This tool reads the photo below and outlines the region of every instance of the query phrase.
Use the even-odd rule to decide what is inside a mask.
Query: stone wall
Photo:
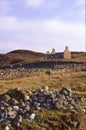
[[[51,62],[49,61],[47,62],[30,63],[19,66],[19,65],[8,67],[7,68],[5,67],[0,69],[0,80],[16,79],[18,78],[29,77],[31,75],[37,75],[37,74],[39,75],[40,73],[44,73],[43,69],[40,68],[51,68],[51,71],[47,73],[50,74],[56,74],[60,72],[64,72],[79,71],[86,71],[86,63],[80,62],[68,62],[70,61],[66,62]]]

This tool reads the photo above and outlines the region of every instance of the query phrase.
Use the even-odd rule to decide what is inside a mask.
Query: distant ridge
[[[18,53],[23,54],[23,53],[36,54],[43,54],[41,53],[29,50],[25,50],[19,49],[18,50],[14,50],[7,53],[8,54]]]
[[[0,66],[9,65],[17,63],[26,61],[39,60],[43,58],[44,56],[44,54],[39,52],[36,52],[28,50],[14,50],[12,51],[11,51],[5,54],[0,54]]]

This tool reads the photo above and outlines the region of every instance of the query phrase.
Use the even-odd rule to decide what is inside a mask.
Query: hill
[[[44,54],[42,53],[32,51],[26,50],[16,50],[12,51],[6,54],[0,54],[0,66],[10,65],[21,62],[28,61],[38,60],[42,59]]]
[[[65,59],[61,58],[61,55],[60,58],[56,58],[46,59],[44,58],[45,54],[43,53],[36,52],[28,50],[15,50],[10,52],[9,52],[6,54],[0,54],[0,66],[5,66],[12,65],[20,63],[25,63],[35,61],[50,61],[48,60],[53,61],[65,61]],[[72,58],[71,57],[70,61],[74,61],[81,62],[79,61],[83,62],[86,62],[86,52],[71,52]],[[64,52],[59,52],[58,55],[60,55]]]

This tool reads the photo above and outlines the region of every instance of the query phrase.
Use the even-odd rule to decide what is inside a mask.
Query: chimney
[[[51,54],[55,54],[56,52],[54,48],[53,47]]]

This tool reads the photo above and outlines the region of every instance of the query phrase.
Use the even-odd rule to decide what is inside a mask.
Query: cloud
[[[85,0],[75,0],[77,6],[83,6],[84,5],[85,7]]]
[[[4,15],[8,13],[11,7],[11,4],[10,6],[11,2],[7,0],[0,0],[0,15]]]
[[[66,22],[62,22],[57,19],[43,20],[37,20],[39,21],[35,20],[36,21],[31,20],[31,21],[29,20],[19,19],[15,17],[11,16],[3,16],[1,17],[0,18],[0,31],[15,31],[26,32],[41,33],[39,32],[43,33],[47,33],[52,34],[71,32],[76,35],[83,35],[84,31],[84,25],[82,24],[74,24]]]
[[[74,49],[74,47],[76,43],[77,47],[76,46],[75,50],[84,50],[85,38],[85,28],[83,24],[74,24],[66,22],[62,22],[57,19],[37,21],[32,21],[19,19],[15,17],[9,16],[5,16],[0,18],[0,46],[2,50],[4,47],[4,50],[9,49],[9,48],[13,50],[13,49],[22,48],[31,49],[29,50],[46,51],[49,47],[49,49],[53,47],[58,48],[56,49],[60,50],[65,47],[62,46],[66,44],[68,45],[72,48],[70,49]]]
[[[75,0],[71,3],[73,3],[69,9],[68,7],[68,11],[65,12],[65,15],[69,16],[69,17],[72,22],[76,22],[79,23],[77,22],[81,23],[85,23],[85,0]]]
[[[77,11],[77,15],[84,18],[84,23],[85,21],[85,7],[86,5],[85,0],[76,0],[76,5]]]
[[[37,8],[41,7],[43,8],[41,9],[50,10],[57,8],[59,5],[60,0],[26,0],[27,8],[29,6],[30,7]]]
[[[11,30],[15,30],[15,26],[17,25],[17,19],[15,17],[11,16],[0,16],[0,31],[6,31],[4,30],[8,31]]]
[[[26,0],[27,5],[30,6],[37,8],[38,7],[42,5],[43,4],[43,0]]]

